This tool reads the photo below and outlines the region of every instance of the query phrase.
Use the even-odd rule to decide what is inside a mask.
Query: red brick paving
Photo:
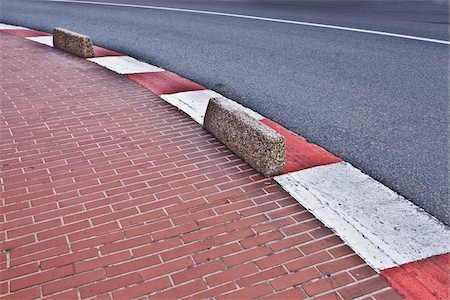
[[[337,237],[287,194],[271,179],[261,177],[196,123],[134,82],[87,61],[11,35],[1,33],[2,55],[1,94],[2,104],[0,149],[1,153],[2,187],[0,290],[3,299],[29,299],[34,298],[75,299],[97,297],[104,299],[150,298],[155,299],[199,299],[203,298],[234,299],[260,298],[269,299],[298,299],[316,296],[320,299],[348,299],[358,297],[369,299],[395,299],[399,297],[383,278],[373,271]]]

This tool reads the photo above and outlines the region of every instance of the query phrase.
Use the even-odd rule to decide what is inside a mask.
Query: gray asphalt
[[[59,26],[91,35],[97,44],[122,52],[183,75],[223,94],[271,118],[334,153],[412,201],[449,225],[449,46],[440,44],[360,33],[236,18],[144,9],[32,1],[0,0],[2,22],[21,25],[47,31]],[[275,1],[174,1],[110,0],[109,2],[140,4],[243,14],[377,30],[444,40],[449,40],[449,17],[448,2],[400,1]]]

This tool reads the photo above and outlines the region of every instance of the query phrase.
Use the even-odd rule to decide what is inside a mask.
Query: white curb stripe
[[[31,40],[39,43],[44,44],[48,46],[53,47],[53,36],[40,36],[38,37],[27,37],[28,40]]]
[[[0,30],[7,30],[14,29],[12,30],[25,29],[30,29],[25,27],[12,25],[0,23]]]
[[[221,97],[227,99],[241,110],[258,120],[264,119],[265,118],[261,115],[248,108],[247,108],[236,102],[227,98],[216,92],[211,90],[200,90],[198,91],[193,91],[183,92],[171,94],[167,94],[159,95],[162,99],[181,110],[190,116],[194,120],[199,124],[203,125],[204,118],[207,108],[210,99],[216,97]]]
[[[199,124],[203,125],[204,116],[209,102],[209,99],[215,97],[220,97],[221,95],[211,90],[202,90],[198,91],[193,91],[183,92],[171,94],[167,94],[159,95],[162,99],[186,113],[194,120]]]
[[[328,227],[332,229],[356,252],[370,265],[376,269],[383,269],[445,253],[450,252],[450,230],[442,223],[418,207],[346,162],[316,167],[275,177],[276,181],[301,204],[310,211]]]
[[[266,119],[265,118],[265,117],[258,113],[252,110],[251,109],[244,106],[233,100],[227,99],[229,100],[239,109],[246,113],[252,117],[258,120]]]
[[[149,9],[165,11],[170,11],[210,15],[230,17],[262,21],[266,21],[280,23],[298,25],[322,28],[347,31],[354,32],[399,38],[435,43],[441,44],[450,45],[450,41],[401,34],[380,31],[355,28],[308,22],[297,21],[273,18],[227,13],[218,12],[177,8],[157,6],[140,5],[106,2],[86,1],[64,0],[42,0],[49,2],[56,2],[67,3],[84,4],[110,6]]]
[[[164,70],[153,65],[139,61],[134,58],[127,56],[108,56],[104,57],[94,58],[89,58],[88,60],[115,72],[119,74],[129,74],[151,72],[160,72]]]

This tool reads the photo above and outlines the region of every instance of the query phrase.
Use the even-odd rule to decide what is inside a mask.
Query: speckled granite
[[[286,153],[286,147],[285,138],[278,133],[247,114],[241,110],[229,100],[222,98],[211,98],[204,119],[204,127],[218,139],[249,164],[257,171],[266,176],[270,176],[278,174],[282,172],[285,161]]]
[[[61,28],[55,28],[53,31],[53,41],[54,47],[62,50],[77,56],[85,58],[90,58],[94,57],[93,45],[90,37],[85,35],[80,34],[72,31]]]

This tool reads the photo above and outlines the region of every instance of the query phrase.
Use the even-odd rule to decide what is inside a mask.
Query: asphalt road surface
[[[55,27],[63,27],[90,35],[97,44],[114,49],[183,75],[223,94],[261,113],[334,153],[412,201],[449,225],[449,45],[438,43],[351,31],[190,12],[148,9],[136,7],[38,1],[0,0],[0,21],[50,31]],[[449,12],[448,1],[307,1],[256,1],[222,0],[194,1],[96,0],[102,2],[159,6],[237,14],[316,23],[387,32],[446,41],[449,41]]]

